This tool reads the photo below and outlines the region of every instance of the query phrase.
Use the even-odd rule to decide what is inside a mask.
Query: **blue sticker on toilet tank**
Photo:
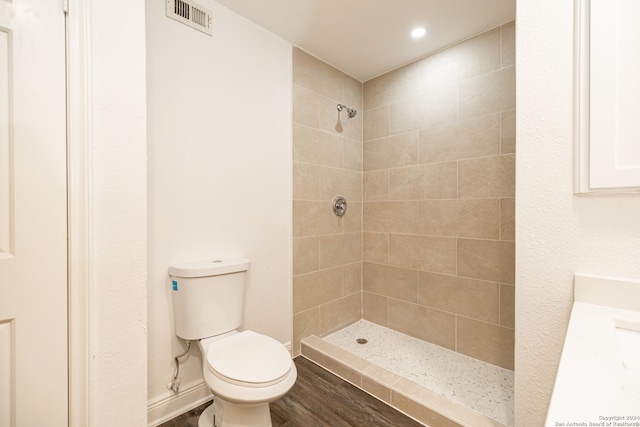
[[[174,280],[172,282],[172,286],[174,291],[178,291],[178,282]]]

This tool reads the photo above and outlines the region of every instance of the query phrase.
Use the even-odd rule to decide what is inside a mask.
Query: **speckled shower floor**
[[[323,338],[328,342],[352,353],[368,361],[413,381],[455,402],[482,413],[497,421],[509,426],[514,426],[513,403],[513,386],[514,376],[512,371],[495,366],[403,334],[367,321],[362,320]],[[356,338],[364,338],[369,341],[365,344],[357,344]]]

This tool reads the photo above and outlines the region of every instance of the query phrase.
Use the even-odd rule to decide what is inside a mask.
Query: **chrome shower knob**
[[[333,200],[333,211],[335,215],[340,217],[344,216],[347,210],[347,204],[346,199],[342,196],[336,196]]]

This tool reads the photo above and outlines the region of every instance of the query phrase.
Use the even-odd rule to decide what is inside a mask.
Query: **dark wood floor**
[[[271,414],[273,427],[310,427],[385,426],[420,427],[421,425],[357,388],[302,357],[298,357],[294,359],[298,372],[298,377],[296,383],[289,393],[271,405]],[[208,403],[163,424],[158,427],[197,427],[198,415],[210,404]]]

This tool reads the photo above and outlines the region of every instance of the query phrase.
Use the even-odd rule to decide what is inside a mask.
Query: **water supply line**
[[[179,359],[187,355],[189,352],[191,345],[191,341],[187,340],[187,348],[183,353],[179,355],[174,358],[175,362],[175,373],[171,381],[167,384],[167,388],[173,391],[176,395],[179,392],[180,380],[178,377],[180,368],[180,363]]]

